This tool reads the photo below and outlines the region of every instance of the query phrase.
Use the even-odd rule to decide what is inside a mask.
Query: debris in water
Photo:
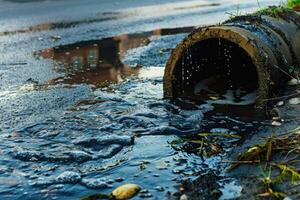
[[[290,105],[296,105],[300,104],[300,98],[299,97],[295,97],[295,98],[288,99],[290,100],[288,101]]]
[[[299,85],[300,84],[300,80],[298,79],[292,78],[294,79],[291,79],[288,83],[288,85],[293,86]]]
[[[50,38],[53,40],[60,40],[62,37],[58,35],[52,35]]]
[[[279,198],[281,199],[286,197],[287,195],[285,193],[276,191],[272,188],[274,188],[273,183],[273,181],[271,175],[271,170],[272,168],[270,167],[268,174],[267,176],[264,172],[262,172],[264,176],[262,180],[263,183],[265,188],[265,192],[261,194],[258,194],[259,197],[272,197]]]

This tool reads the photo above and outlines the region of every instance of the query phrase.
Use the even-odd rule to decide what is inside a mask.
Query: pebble
[[[283,106],[284,105],[284,101],[279,101],[279,103],[278,101],[276,105],[279,107]]]
[[[283,124],[280,122],[276,121],[272,121],[271,125],[274,126],[281,126]]]

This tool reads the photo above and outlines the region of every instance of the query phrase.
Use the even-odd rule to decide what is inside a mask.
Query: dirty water
[[[49,103],[44,92],[59,97],[55,100],[58,105],[60,96],[69,93],[74,98],[78,98],[78,103],[63,113],[52,111],[43,111],[49,113],[47,118],[41,119],[28,126],[15,129],[2,127],[1,143],[1,182],[0,195],[5,198],[20,199],[25,197],[29,199],[36,199],[47,198],[51,199],[70,198],[78,198],[94,192],[108,193],[113,188],[124,182],[133,182],[141,185],[144,190],[134,199],[147,198],[153,199],[170,198],[177,198],[180,182],[197,177],[206,170],[215,170],[217,174],[221,173],[222,167],[218,163],[236,143],[236,141],[223,141],[225,151],[221,154],[202,160],[196,153],[185,147],[175,148],[171,143],[179,136],[195,134],[201,132],[216,132],[227,133],[232,132],[246,135],[253,131],[254,123],[246,122],[239,118],[213,112],[214,106],[208,102],[204,104],[186,101],[173,102],[163,99],[162,86],[163,66],[169,56],[171,49],[193,28],[157,30],[141,34],[125,35],[106,39],[83,42],[41,50],[35,53],[36,60],[47,59],[53,59],[53,69],[63,76],[50,80],[44,84],[31,83],[10,94],[1,94],[7,96],[1,99],[2,104],[8,105],[12,98],[20,98],[24,101],[31,98],[45,98],[45,104]],[[72,93],[72,87],[82,87],[82,91],[87,90],[87,86],[91,86],[90,96],[82,96],[78,88]],[[35,104],[23,111],[34,115]],[[14,117],[12,112],[8,117]]]
[[[192,30],[194,26],[183,28],[157,29],[146,32],[137,31],[130,25],[118,32],[140,32],[132,34],[118,34],[112,33],[104,39],[99,39],[98,33],[94,35],[93,27],[69,38],[64,36],[71,32],[60,32],[63,38],[55,37],[47,40],[46,34],[47,30],[53,35],[56,31],[72,29],[73,34],[83,24],[107,22],[106,18],[102,20],[102,15],[95,18],[100,21],[74,21],[79,23],[65,23],[61,28],[59,22],[44,27],[42,22],[32,28],[2,31],[4,37],[15,37],[19,34],[33,34],[32,38],[20,39],[20,45],[24,50],[33,39],[42,45],[31,45],[24,55],[7,55],[20,61],[9,65],[5,56],[2,69],[12,69],[20,73],[13,72],[18,77],[26,72],[26,67],[40,65],[45,68],[38,69],[41,74],[51,71],[54,75],[43,77],[46,81],[28,77],[21,85],[10,88],[5,88],[0,91],[0,141],[0,199],[76,199],[94,193],[109,193],[114,188],[124,183],[132,182],[140,185],[142,190],[135,199],[179,199],[181,189],[211,184],[216,189],[214,199],[221,199],[235,198],[241,195],[239,183],[234,178],[226,177],[224,170],[227,165],[221,161],[226,160],[228,154],[243,141],[250,138],[252,134],[264,122],[262,118],[253,119],[251,104],[244,109],[214,104],[209,101],[199,103],[191,100],[179,100],[174,101],[163,99],[163,80],[164,66],[173,48]],[[202,132],[240,135],[242,140],[226,138],[221,141],[223,152],[201,159],[196,151],[199,146],[191,146],[181,143],[174,145],[182,137],[192,138]],[[164,12],[180,12],[184,10],[198,9],[204,6],[194,1],[184,7],[181,2],[170,8],[164,8]],[[207,199],[211,197],[212,188],[201,187],[197,192]],[[107,13],[108,20],[120,20],[119,13]],[[211,9],[205,14],[213,13],[221,4],[206,4]],[[238,103],[250,104],[250,99],[239,99]],[[235,103],[234,95],[228,94],[225,98]],[[149,15],[157,5],[143,10]],[[30,54],[34,54],[33,61],[24,59]],[[10,50],[13,43],[2,48]],[[8,76],[4,70],[3,77]],[[191,25],[200,23],[193,21]],[[40,38],[39,31],[44,34]],[[171,15],[166,18],[174,19]]]

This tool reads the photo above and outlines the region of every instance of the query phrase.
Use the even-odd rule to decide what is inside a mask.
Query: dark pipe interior
[[[238,45],[232,42],[222,39],[209,39],[199,42],[188,48],[188,49],[178,61],[175,72],[176,81],[174,83],[173,91],[176,97],[191,97],[195,98],[194,90],[197,83],[206,79],[211,79],[206,82],[211,84],[209,89],[218,93],[223,93],[227,90],[237,90],[239,89],[248,92],[256,91],[258,87],[258,78],[256,68],[253,64],[249,55]]]

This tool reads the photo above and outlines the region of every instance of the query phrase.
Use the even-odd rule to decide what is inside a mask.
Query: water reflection
[[[134,76],[138,77],[145,76],[151,76],[151,74],[157,75],[157,71],[149,69],[143,68],[139,65],[135,66],[129,66],[122,63],[122,60],[129,49],[136,48],[140,46],[147,45],[151,42],[149,37],[156,36],[168,35],[186,32],[190,32],[194,27],[184,27],[186,28],[168,29],[161,29],[139,34],[125,34],[120,36],[98,40],[83,42],[41,50],[37,55],[47,59],[53,59],[55,62],[54,70],[63,74],[65,76],[48,81],[50,85],[61,83],[68,84],[80,84],[84,83],[91,84],[97,87],[101,87],[109,85],[111,83],[118,83],[124,81],[127,77]]]

